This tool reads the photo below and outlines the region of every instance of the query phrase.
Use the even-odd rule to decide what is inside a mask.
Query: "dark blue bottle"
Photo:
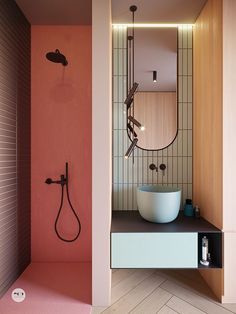
[[[186,201],[184,207],[184,215],[189,217],[193,217],[194,215],[194,209],[192,204],[192,200],[190,199],[186,199]]]

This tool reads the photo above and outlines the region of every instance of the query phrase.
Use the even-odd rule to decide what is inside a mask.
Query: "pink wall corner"
[[[32,26],[31,58],[32,74],[31,93],[32,109],[31,113],[32,123],[32,175],[31,179],[32,197],[32,203],[31,207],[32,213],[31,223],[32,241],[32,261],[50,261],[65,262],[91,261],[91,196],[91,181],[92,172],[91,168],[92,140],[92,111],[91,107],[92,75],[91,26]],[[60,196],[61,190],[59,185],[46,185],[44,182],[47,177],[57,179],[63,174],[66,160],[69,162],[70,192],[71,201],[79,215],[82,225],[82,230],[79,239],[73,243],[65,243],[58,239],[54,231],[54,223],[60,202]],[[64,207],[59,227],[65,237],[71,237],[75,234],[77,226],[74,218],[68,210],[68,205]],[[58,48],[66,57],[69,65],[65,67],[60,64],[52,63],[46,59],[45,54],[50,51],[54,51]]]

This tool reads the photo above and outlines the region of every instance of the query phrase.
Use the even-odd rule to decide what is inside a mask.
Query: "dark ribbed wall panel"
[[[0,296],[6,291],[13,281],[17,278],[30,262],[30,35],[30,25],[13,0],[0,0]]]

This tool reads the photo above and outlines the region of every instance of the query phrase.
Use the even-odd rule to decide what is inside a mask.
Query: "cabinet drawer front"
[[[197,245],[197,233],[111,233],[111,267],[114,268],[198,268]]]

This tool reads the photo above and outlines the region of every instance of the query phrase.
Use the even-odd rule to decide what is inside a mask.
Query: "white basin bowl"
[[[137,199],[138,209],[142,217],[146,220],[157,223],[167,223],[172,221],[176,219],[178,215],[180,207],[181,197],[181,189],[166,186],[154,185],[148,185],[146,186],[141,186],[137,188]]]

